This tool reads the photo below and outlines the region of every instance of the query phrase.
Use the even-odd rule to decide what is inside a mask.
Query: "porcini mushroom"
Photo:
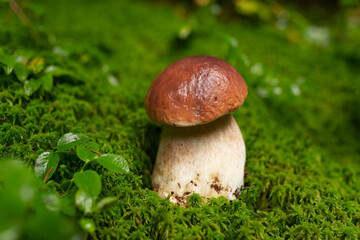
[[[194,192],[205,198],[223,196],[231,200],[237,197],[243,185],[245,158],[245,144],[239,128],[231,113],[242,105],[247,95],[247,87],[245,81],[235,68],[226,62],[218,58],[209,56],[193,56],[184,58],[173,63],[163,70],[150,87],[146,96],[145,105],[148,116],[154,121],[164,124],[162,132],[152,177],[153,188],[162,198],[170,195],[170,200],[181,204],[185,202],[187,197]]]

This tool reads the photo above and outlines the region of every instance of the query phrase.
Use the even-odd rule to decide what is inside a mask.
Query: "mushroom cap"
[[[213,121],[220,117],[236,110],[243,104],[247,95],[247,86],[242,76],[238,73],[236,69],[226,62],[216,57],[202,55],[200,56],[192,56],[181,59],[173,63],[164,69],[151,85],[147,93],[145,104],[146,110],[148,115],[152,120],[163,124],[179,126],[192,126],[202,124]]]

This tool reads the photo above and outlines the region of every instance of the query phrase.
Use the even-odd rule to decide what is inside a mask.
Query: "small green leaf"
[[[46,75],[40,78],[39,80],[42,81],[43,87],[44,90],[50,92],[52,90],[53,86],[53,76],[50,74],[46,74]]]
[[[96,210],[100,211],[109,207],[113,206],[118,200],[118,198],[116,197],[108,197],[101,199],[96,205]]]
[[[51,153],[49,152],[45,152],[41,154],[40,154],[36,161],[35,165],[34,170],[36,177],[41,178],[45,177],[46,173],[45,173],[49,159],[50,159]]]
[[[52,177],[56,170],[59,163],[59,155],[56,153],[51,153],[47,166],[45,172],[46,173],[45,178],[48,173],[48,175],[46,179],[46,181],[50,179]],[[44,180],[45,182],[45,179]]]
[[[86,218],[82,218],[80,221],[80,225],[82,229],[86,232],[91,233],[91,234],[94,233],[96,228],[95,225],[94,221],[91,219]]]
[[[80,172],[76,172],[74,175],[74,179],[75,183],[79,189],[83,191],[88,195],[92,197],[97,197],[99,194],[101,190],[101,181],[100,177],[95,171],[91,170],[86,170],[88,171]]]
[[[34,73],[36,74],[42,71],[43,67],[44,69],[45,59],[43,58],[36,58],[32,60],[28,65],[28,69]]]
[[[78,75],[74,72],[68,69],[64,69],[57,66],[51,65],[50,65],[43,71],[47,74],[49,74],[55,77],[62,77],[67,76],[73,79],[76,79],[81,80]]]
[[[60,199],[60,208],[63,213],[69,216],[74,217],[76,216],[76,210],[74,202],[74,196],[72,195],[68,195],[67,197]]]
[[[129,165],[127,161],[121,156],[120,155],[108,154],[104,154],[97,159],[97,162],[106,168],[112,171],[119,173],[124,173],[129,172]]]
[[[80,189],[76,192],[75,199],[76,206],[86,213],[90,213],[92,211],[92,207],[95,201],[95,197],[89,195],[84,191]]]
[[[26,80],[28,75],[29,75],[29,71],[27,67],[24,64],[20,63],[16,63],[14,70],[15,74],[20,81],[22,82]]]
[[[24,84],[24,87],[25,93],[27,96],[31,96],[36,90],[38,90],[42,83],[42,81],[36,80],[26,80]]]
[[[57,152],[67,150],[77,146],[78,145],[88,140],[88,137],[86,135],[82,134],[75,134],[70,132],[61,137],[58,142],[57,147],[58,147]]]
[[[45,152],[41,154],[36,161],[34,170],[37,177],[41,179],[44,179],[49,172],[47,179],[47,180],[51,178],[51,177],[54,173],[55,172],[59,162],[59,155],[55,153]],[[52,168],[53,168],[51,171],[49,170]]]
[[[3,66],[4,64],[3,68],[6,74],[9,75],[11,73],[15,66],[16,60],[15,62],[15,57],[12,55],[0,55],[0,62]]]
[[[99,155],[91,151],[99,151],[99,146],[97,143],[93,142],[89,142],[87,143],[83,143],[77,147],[77,154],[79,158],[85,161],[93,160],[94,158],[98,156]]]
[[[43,203],[40,204],[43,204],[49,211],[53,211],[55,212],[59,211],[59,198],[55,193],[51,191],[47,191],[47,192],[41,194],[41,196]]]
[[[60,76],[67,75],[69,72],[69,70],[66,70],[59,67],[57,66],[51,65],[49,66],[43,71],[47,74],[52,74],[50,75],[58,77]]]

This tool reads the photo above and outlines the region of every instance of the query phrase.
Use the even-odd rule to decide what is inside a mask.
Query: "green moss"
[[[310,45],[290,43],[270,27],[249,25],[239,22],[222,22],[209,15],[206,8],[194,12],[187,18],[179,17],[171,6],[152,4],[148,2],[118,1],[100,2],[58,1],[44,3],[46,24],[57,39],[52,43],[39,39],[32,43],[26,29],[14,18],[8,29],[0,30],[1,40],[5,52],[30,58],[45,57],[45,67],[55,66],[62,70],[54,76],[54,85],[51,92],[41,88],[30,96],[25,95],[24,86],[13,73],[8,76],[0,69],[0,118],[9,118],[0,122],[0,154],[7,158],[21,158],[27,166],[33,167],[38,154],[55,147],[59,137],[68,132],[85,133],[100,145],[101,152],[122,154],[131,164],[131,173],[126,175],[112,173],[94,164],[88,166],[101,174],[103,188],[100,197],[115,196],[119,199],[114,206],[100,213],[90,215],[96,226],[95,234],[98,239],[196,239],[271,239],[275,238],[348,239],[360,238],[360,209],[359,202],[360,183],[358,123],[359,83],[354,81],[359,71],[347,65],[347,59],[337,55],[336,51],[320,49]],[[151,189],[151,173],[156,154],[161,127],[147,119],[143,104],[147,88],[159,72],[171,62],[185,55],[208,54],[227,59],[242,73],[249,87],[249,95],[244,105],[234,115],[244,135],[247,148],[247,157],[245,187],[239,199],[231,202],[223,198],[203,200],[196,194],[189,197],[187,208],[182,208],[158,197]],[[75,153],[61,154],[62,161],[50,184],[60,195],[64,193],[61,183],[72,176],[81,167]],[[177,37],[178,32],[184,25],[191,25],[192,30],[190,39],[180,41]],[[261,63],[262,75],[249,71],[256,63]],[[70,219],[78,223],[82,215],[78,209]],[[230,35],[238,41],[238,48],[229,44]],[[300,95],[293,94],[293,86],[300,88]],[[281,95],[275,94],[274,87],[281,88]],[[118,85],[109,83],[109,78],[116,79]],[[248,56],[249,66],[243,54]],[[40,78],[34,74],[28,78]],[[67,54],[57,54],[60,50]],[[70,194],[69,201],[74,201]]]

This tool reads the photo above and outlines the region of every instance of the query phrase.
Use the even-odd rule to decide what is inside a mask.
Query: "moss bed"
[[[359,133],[360,111],[360,92],[359,69],[349,63],[348,53],[341,55],[336,47],[322,48],[302,41],[295,43],[288,41],[282,33],[267,25],[249,23],[236,19],[223,21],[211,16],[207,8],[195,10],[188,15],[182,15],[170,5],[144,1],[56,1],[43,1],[44,13],[34,23],[38,29],[36,36],[15,17],[0,32],[0,53],[29,59],[44,58],[44,69],[55,69],[52,87],[41,86],[28,97],[25,81],[20,81],[14,72],[8,75],[0,69],[0,118],[7,118],[0,121],[0,154],[2,159],[20,159],[27,168],[15,167],[5,161],[0,161],[0,212],[0,238],[16,232],[18,239],[81,239],[81,235],[89,239],[327,239],[360,239],[360,144]],[[191,195],[185,209],[158,197],[151,189],[150,177],[156,154],[161,127],[148,119],[143,104],[147,88],[160,71],[172,62],[186,56],[200,54],[213,55],[226,60],[237,68],[247,83],[250,92],[244,104],[234,115],[244,136],[247,149],[245,188],[238,200],[230,202],[224,198],[213,198],[205,202],[196,194]],[[74,194],[66,195],[72,210],[61,207],[42,218],[36,214],[43,211],[37,200],[24,203],[15,199],[17,190],[24,181],[36,182],[39,190],[48,189],[55,192],[61,203],[65,192],[61,187],[62,182],[70,179],[81,166],[74,150],[61,155],[60,166],[47,185],[38,183],[27,169],[32,169],[39,154],[55,148],[59,138],[67,132],[84,133],[99,144],[101,152],[121,154],[129,163],[131,171],[127,174],[114,173],[92,163],[86,168],[95,170],[101,175],[102,187],[99,199],[115,196],[118,200],[103,211],[85,213],[74,205]],[[191,25],[191,35],[185,39],[178,38],[179,30]],[[91,219],[95,225],[90,230],[81,224],[82,219]],[[34,72],[26,80],[41,78],[45,70]],[[7,9],[0,9],[0,16],[6,16]],[[8,19],[2,18],[3,26]],[[18,211],[20,205],[26,210]],[[14,198],[5,198],[6,193]]]

